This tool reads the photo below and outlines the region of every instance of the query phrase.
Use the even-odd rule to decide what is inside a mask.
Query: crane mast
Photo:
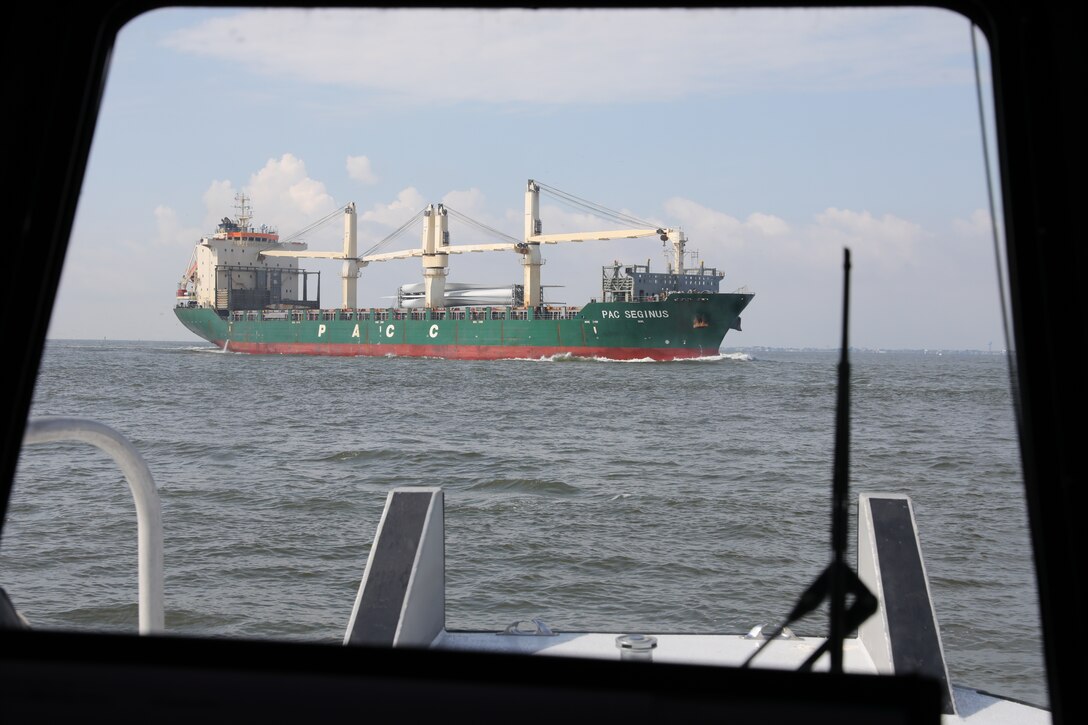
[[[540,251],[540,241],[532,241],[542,233],[542,222],[539,215],[539,187],[536,182],[530,179],[527,184],[525,203],[525,251],[521,253],[521,263],[524,269],[523,284],[525,303],[526,307],[536,307],[542,304],[542,293],[540,279],[543,260]]]
[[[357,221],[355,203],[351,202],[345,207],[344,226],[344,260],[342,266],[342,299],[344,308],[351,309],[357,307],[357,285],[356,281],[360,275],[360,266],[357,256]]]
[[[524,268],[524,292],[527,306],[537,306],[541,304],[540,268],[544,262],[540,253],[540,243],[551,244],[566,242],[580,242],[590,240],[606,240],[628,238],[637,238],[658,235],[663,242],[672,240],[676,267],[682,274],[684,247],[687,240],[681,230],[654,228],[629,229],[598,232],[585,232],[543,235],[539,209],[539,199],[540,185],[531,178],[527,184],[525,203],[525,243],[519,250]]]
[[[424,213],[424,226],[422,240],[422,261],[425,290],[425,307],[432,308],[444,306],[446,278],[448,274],[448,254],[441,250],[449,245],[448,215],[443,204],[431,204]]]

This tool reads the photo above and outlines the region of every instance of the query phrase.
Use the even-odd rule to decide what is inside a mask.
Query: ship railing
[[[326,311],[319,315],[313,312],[290,312],[292,320],[310,319],[369,320],[379,321],[400,320],[437,321],[450,320],[524,320],[533,319],[556,320],[575,319],[581,317],[581,307],[547,306],[539,310],[507,307],[498,308],[490,307],[456,307],[419,310],[402,310],[385,308],[349,309]],[[273,313],[266,312],[262,314],[265,319],[273,319]],[[281,318],[288,313],[279,312],[275,318]],[[233,313],[232,319],[242,319],[237,313]]]
[[[532,312],[533,319],[558,320],[575,319],[580,313],[579,308],[575,308],[564,306],[546,306],[539,310],[534,309]]]
[[[345,320],[366,320],[368,321],[375,317],[381,311],[372,309],[356,309],[352,310],[345,310],[341,311],[340,319]]]
[[[160,499],[150,471],[145,461],[130,441],[113,429],[99,422],[78,418],[48,417],[28,420],[23,439],[24,445],[51,442],[81,442],[93,445],[112,457],[121,470],[133,495],[137,518],[138,558],[138,630],[140,634],[150,634],[164,630],[163,597],[163,535]]]
[[[370,311],[366,310],[348,311],[326,311],[320,312],[296,310],[235,310],[225,313],[228,320],[234,321],[284,320],[289,318],[294,321],[312,320],[316,321],[341,319],[346,320],[355,318],[360,319],[370,319]]]

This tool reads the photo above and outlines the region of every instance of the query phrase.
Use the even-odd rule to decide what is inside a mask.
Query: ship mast
[[[664,243],[667,240],[671,240],[673,245],[672,256],[671,260],[667,265],[667,273],[674,274],[684,274],[684,261],[686,238],[682,231],[678,230],[669,230],[669,234],[661,236]]]
[[[234,197],[237,203],[235,207],[239,212],[237,218],[239,226],[241,231],[250,231],[249,223],[252,218],[251,210],[246,203],[251,199],[242,192],[240,192]]]

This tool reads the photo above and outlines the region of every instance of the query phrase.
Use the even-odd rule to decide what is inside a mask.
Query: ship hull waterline
[[[722,341],[730,329],[740,330],[740,314],[752,298],[752,294],[708,294],[672,295],[665,301],[640,303],[591,303],[573,313],[564,311],[537,313],[501,308],[420,311],[385,309],[357,310],[308,310],[236,312],[225,316],[207,307],[175,307],[177,318],[193,333],[226,351],[239,353],[324,356],[409,357],[484,360],[569,356],[623,360],[678,360],[719,355]]]

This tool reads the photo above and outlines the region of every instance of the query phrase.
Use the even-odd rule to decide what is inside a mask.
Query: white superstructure
[[[300,272],[296,256],[266,257],[263,253],[272,250],[287,250],[297,253],[307,249],[302,242],[281,242],[276,230],[266,226],[251,227],[251,211],[244,193],[236,197],[239,212],[235,220],[224,216],[214,234],[200,238],[188,268],[179,285],[177,297],[179,302],[222,309],[269,306],[281,301],[304,299],[300,285]]]

